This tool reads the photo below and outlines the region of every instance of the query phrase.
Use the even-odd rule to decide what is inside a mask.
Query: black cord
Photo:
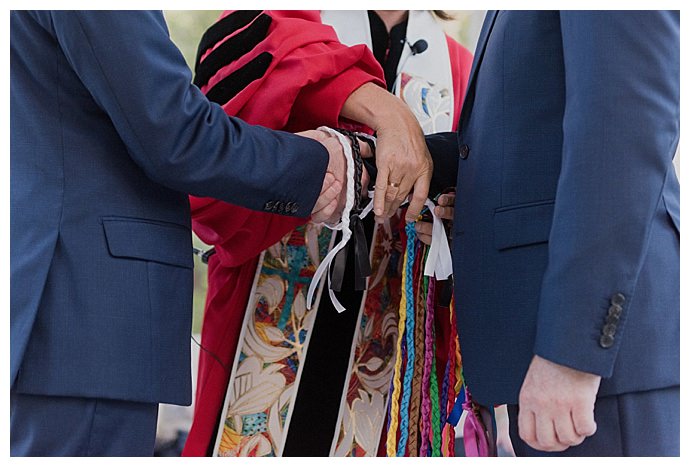
[[[228,374],[231,373],[231,369],[213,352],[204,347],[201,343],[197,341],[195,337],[191,334],[191,340],[202,350],[210,355],[225,369]]]
[[[342,129],[336,129],[336,130],[350,139],[351,147],[353,155],[354,169],[354,186],[355,190],[354,197],[354,204],[351,216],[357,215],[361,212],[362,186],[361,180],[363,173],[363,160],[361,154],[361,150],[358,137],[354,132]]]

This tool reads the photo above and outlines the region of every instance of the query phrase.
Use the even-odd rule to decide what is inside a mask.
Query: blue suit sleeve
[[[228,118],[220,106],[209,102],[191,82],[191,74],[180,52],[170,40],[164,18],[160,12],[54,11],[49,18],[60,46],[74,70],[97,103],[110,118],[132,157],[151,179],[170,188],[199,196],[209,196],[255,210],[264,210],[268,201],[291,203],[297,208],[291,214],[300,217],[308,216],[319,194],[328,161],[327,151],[319,143],[286,133],[249,125],[236,118]]]
[[[626,313],[635,297],[637,279],[645,259],[654,215],[662,202],[662,190],[673,173],[672,161],[679,135],[679,12],[635,12],[574,11],[560,13],[565,69],[566,102],[563,124],[562,166],[557,189],[554,218],[550,235],[548,266],[543,280],[534,353],[554,362],[604,377],[611,377],[620,344],[625,338],[625,321],[633,318]],[[604,345],[600,339],[612,298],[620,292],[625,298],[614,341]]]

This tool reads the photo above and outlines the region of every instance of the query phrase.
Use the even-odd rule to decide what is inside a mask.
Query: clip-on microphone
[[[405,40],[406,44],[409,46],[412,53],[405,58],[399,68],[400,71],[396,74],[395,83],[393,90],[394,92],[397,85],[397,81],[399,77],[403,70],[407,60],[412,56],[420,54],[424,52],[428,49],[428,44],[426,40],[422,39],[417,40],[414,44],[410,44],[410,43],[406,38]]]

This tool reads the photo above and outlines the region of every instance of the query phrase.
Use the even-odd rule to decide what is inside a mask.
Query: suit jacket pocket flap
[[[188,228],[177,224],[145,219],[114,217],[103,217],[102,221],[109,251],[113,257],[137,259],[162,263],[187,268],[193,268],[191,233]]]
[[[548,242],[550,233],[554,209],[553,200],[496,209],[494,216],[494,245],[499,250]]]

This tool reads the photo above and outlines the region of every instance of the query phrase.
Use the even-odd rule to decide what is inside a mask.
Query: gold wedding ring
[[[390,182],[387,184],[391,187],[395,188],[399,188],[400,184],[395,182]]]

